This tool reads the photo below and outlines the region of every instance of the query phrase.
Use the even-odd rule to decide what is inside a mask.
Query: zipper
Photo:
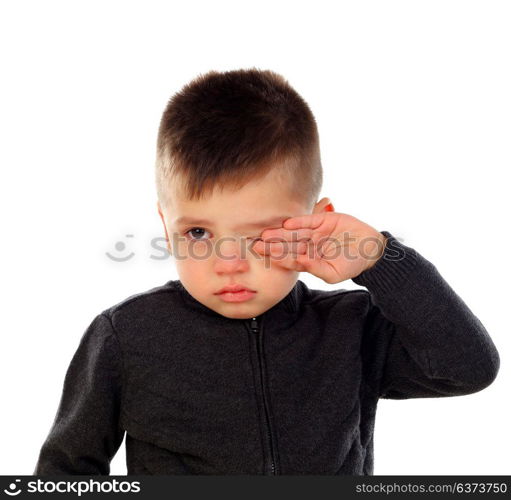
[[[272,475],[276,474],[274,442],[270,421],[267,398],[267,393],[265,381],[264,363],[263,354],[263,348],[262,321],[261,325],[255,317],[250,320],[250,327],[251,331],[256,337],[256,344],[258,359],[259,371],[265,417],[266,427],[266,435],[269,445],[270,454],[269,459],[270,468],[268,473]]]

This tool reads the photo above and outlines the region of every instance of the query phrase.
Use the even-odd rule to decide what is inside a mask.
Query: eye
[[[190,233],[192,235],[191,238],[194,241],[204,241],[204,240],[200,238],[196,238],[193,236],[202,236],[203,233],[202,232],[206,231],[206,234],[208,231],[202,228],[198,227],[195,227],[188,230],[184,233],[186,235]]]

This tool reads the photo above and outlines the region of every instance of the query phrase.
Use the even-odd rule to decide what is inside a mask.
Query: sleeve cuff
[[[365,287],[372,291],[380,291],[386,293],[390,292],[406,281],[408,276],[412,271],[416,265],[419,257],[416,250],[399,242],[389,231],[381,231],[381,234],[387,237],[386,245],[383,254],[373,266],[352,279],[354,283]]]

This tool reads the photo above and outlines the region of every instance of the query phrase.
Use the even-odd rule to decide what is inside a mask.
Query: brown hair
[[[283,177],[288,180],[291,194],[311,208],[317,200],[323,181],[319,147],[319,136],[315,119],[308,105],[282,76],[272,71],[252,68],[220,72],[212,70],[197,77],[172,96],[164,110],[158,130],[156,163],[155,168],[157,193],[160,204],[166,206],[168,198],[167,188],[170,178],[178,174],[184,182],[185,195],[190,199],[199,199],[215,186],[239,188],[249,181],[264,175],[272,168],[278,168]]]

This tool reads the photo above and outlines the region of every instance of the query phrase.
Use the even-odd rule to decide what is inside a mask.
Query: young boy
[[[500,368],[499,354],[485,328],[429,261],[386,231],[381,232],[350,215],[335,212],[329,198],[317,199],[323,182],[316,122],[307,104],[280,75],[270,71],[249,69],[222,73],[212,71],[193,80],[170,100],[161,118],[157,146],[156,179],[159,213],[180,278],[130,297],[98,314],[86,330],[66,374],[60,404],[49,434],[41,449],[34,474],[109,474],[111,460],[126,435],[127,474],[334,474],[373,475],[373,432],[378,398],[399,399],[456,396],[474,393],[492,384]],[[367,289],[310,290],[297,276],[304,270],[332,285],[350,279]]]

